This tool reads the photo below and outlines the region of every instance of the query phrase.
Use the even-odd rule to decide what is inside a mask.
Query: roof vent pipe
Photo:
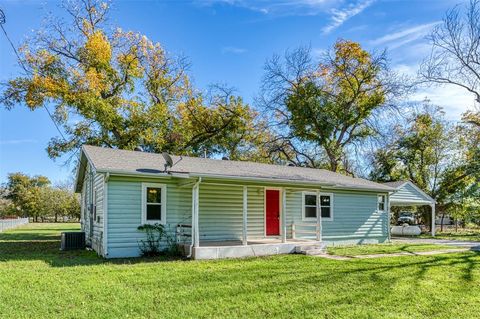
[[[228,161],[229,159],[229,158],[225,156],[221,158],[223,159],[222,160]]]
[[[140,146],[136,146],[134,149],[134,151],[136,151],[143,152],[143,148]]]

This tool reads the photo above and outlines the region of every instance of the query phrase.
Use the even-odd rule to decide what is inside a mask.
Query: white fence
[[[29,219],[27,218],[18,218],[16,219],[0,219],[0,232],[17,227],[21,225],[24,225],[29,223]]]

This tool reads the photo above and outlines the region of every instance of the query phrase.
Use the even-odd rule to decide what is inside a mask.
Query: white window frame
[[[377,212],[386,212],[387,210],[387,196],[384,194],[377,194],[376,203],[376,208]],[[378,197],[380,196],[384,197],[383,198],[384,209],[382,210],[379,209],[379,206],[380,202],[378,201]]]
[[[167,198],[166,194],[167,190],[167,185],[159,183],[142,183],[142,224],[154,224],[156,223],[161,224],[165,224],[167,219],[166,212]],[[147,220],[146,216],[147,216],[147,188],[161,188],[161,213],[162,219],[158,220]]]
[[[321,217],[322,222],[323,221],[333,221],[334,203],[333,205],[334,199],[333,193],[327,193],[321,192],[316,200],[317,213],[320,212],[321,215],[321,208],[319,211],[318,207],[319,203],[320,205],[320,196],[329,196],[330,198],[330,217]],[[306,217],[305,214],[305,195],[312,195],[316,196],[318,192],[308,191],[303,191],[302,194],[302,221],[316,221],[317,217],[311,218],[313,217]]]

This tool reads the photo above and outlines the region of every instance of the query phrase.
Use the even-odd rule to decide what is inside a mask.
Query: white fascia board
[[[227,175],[207,174],[203,174],[191,173],[190,176],[195,177],[211,178],[216,179],[229,180],[252,181],[256,181],[264,183],[284,183],[300,185],[317,185],[324,188],[339,189],[345,190],[364,191],[368,191],[380,193],[387,193],[391,191],[391,188],[385,189],[380,189],[364,187],[354,187],[342,186],[337,184],[331,183],[326,183],[311,181],[298,181],[294,180],[282,179],[269,178],[249,177],[235,176]]]

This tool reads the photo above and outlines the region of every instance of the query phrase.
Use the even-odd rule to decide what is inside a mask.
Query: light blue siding
[[[388,214],[385,212],[377,212],[377,194],[364,192],[349,192],[334,190],[321,190],[333,194],[333,220],[322,220],[322,240],[334,244],[367,243],[384,242],[388,236]],[[306,224],[315,224],[315,222],[308,222],[302,221],[302,191],[287,193],[287,225],[291,231],[291,223]],[[298,238],[314,238],[314,235],[299,235]],[[314,227],[304,228],[306,230],[314,230]]]
[[[407,183],[395,192],[390,196],[390,200],[392,204],[397,203],[403,203],[403,202],[407,204],[412,203],[412,204],[417,203],[428,203],[432,200],[420,192],[414,187],[411,184]]]
[[[104,178],[103,174],[95,173],[89,164],[86,169],[81,196],[81,228],[86,234],[86,243],[101,255],[104,255],[103,238],[103,229],[104,185]],[[90,210],[93,203],[95,212]]]
[[[108,185],[108,221],[107,225],[108,229],[108,257],[130,257],[140,255],[139,244],[139,240],[144,239],[146,235],[137,229],[142,223],[141,215],[142,207],[142,182],[157,183],[161,183],[166,184],[167,196],[166,221],[166,227],[170,230],[170,235],[174,235],[176,225],[180,223],[191,224],[191,187],[181,188],[177,186],[177,182],[170,179],[152,179],[124,178],[111,176],[109,180]]]
[[[138,243],[145,235],[136,229],[141,224],[142,182],[163,183],[167,185],[167,195],[166,224],[173,234],[178,223],[191,224],[191,203],[192,186],[179,187],[186,180],[159,178],[152,179],[140,178],[132,178],[111,176],[108,182],[108,257],[123,257],[138,256],[140,252]],[[388,230],[386,213],[376,211],[377,201],[377,193],[331,190],[321,190],[333,193],[333,220],[322,222],[324,240],[335,243],[384,242],[387,238]],[[237,184],[225,185],[213,184],[207,180],[200,184],[199,205],[200,240],[240,240],[242,236],[243,186]],[[264,237],[264,195],[265,185],[248,183],[248,219],[247,226],[249,239]],[[302,190],[286,186],[286,202],[287,237],[291,236],[292,223],[302,223]],[[273,187],[279,187],[283,185],[271,185]]]

